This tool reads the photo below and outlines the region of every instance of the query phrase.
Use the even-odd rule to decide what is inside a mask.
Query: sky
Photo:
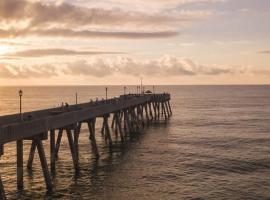
[[[270,84],[270,0],[121,0],[0,0],[0,85],[132,85],[139,84],[142,77],[145,85],[207,85],[240,84]]]

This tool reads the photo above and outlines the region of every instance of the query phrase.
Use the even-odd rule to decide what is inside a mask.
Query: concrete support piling
[[[0,175],[0,200],[6,200],[5,192],[1,177]]]
[[[50,133],[50,157],[51,173],[54,174],[55,174],[56,164],[56,151],[55,136],[55,130],[51,130]]]
[[[105,115],[104,117],[103,115],[103,127],[105,128],[103,128],[105,132],[104,133],[105,137],[105,141],[108,142],[109,142],[109,146],[112,147],[112,142],[113,144],[112,140],[109,126],[108,121],[109,115]]]
[[[87,122],[90,135],[89,138],[91,142],[93,152],[95,155],[97,159],[99,156],[99,154],[96,141],[95,134],[95,126],[96,120],[95,118],[93,119],[87,121]]]
[[[59,130],[56,143],[55,152],[55,158],[57,161],[58,157],[58,154],[60,146],[63,133],[63,129],[62,128],[60,129]]]
[[[23,140],[17,140],[16,144],[17,146],[17,174],[17,188],[18,190],[22,190],[24,186],[23,181]]]
[[[124,137],[122,129],[122,127],[120,119],[120,112],[116,112],[118,113],[115,113],[115,126],[116,126],[115,130],[118,131],[119,131],[121,140],[121,142],[124,142]]]
[[[37,147],[38,152],[43,173],[46,185],[48,191],[51,191],[52,190],[53,186],[50,174],[47,163],[44,149],[42,142],[43,141],[39,139],[36,139],[32,142],[35,142]]]
[[[1,177],[1,174],[0,176],[0,200],[6,200],[5,192]],[[3,151],[3,146],[4,145],[0,144],[0,158],[1,160],[1,156],[2,156],[4,152]]]
[[[28,161],[27,166],[28,170],[32,170],[32,166],[34,158],[34,156],[36,148],[36,143],[34,142],[31,143],[31,148],[30,149]]]
[[[76,174],[79,170],[79,165],[78,161],[77,154],[73,138],[71,129],[69,128],[67,128],[66,131],[69,145],[72,158],[74,167]]]
[[[79,163],[79,143],[78,145],[79,141],[79,137],[81,129],[81,123],[79,122],[75,124],[74,127],[74,146],[76,155],[76,159],[78,160]]]

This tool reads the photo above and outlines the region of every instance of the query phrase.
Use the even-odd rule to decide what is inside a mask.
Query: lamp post
[[[141,76],[141,93],[143,93],[143,78]]]
[[[155,86],[153,84],[153,93],[155,93]]]
[[[23,183],[23,140],[18,140],[16,141],[17,161],[17,188],[20,190],[22,190],[24,186]],[[20,118],[21,122],[23,120],[22,115],[22,99],[23,91],[21,90],[19,90],[20,106]]]
[[[19,90],[20,106],[20,117],[22,121],[22,99],[23,91],[21,90]]]
[[[78,102],[78,95],[76,91],[76,106]]]
[[[106,94],[106,101],[107,99],[108,87],[105,88]]]
[[[124,95],[126,95],[126,86],[124,86]]]

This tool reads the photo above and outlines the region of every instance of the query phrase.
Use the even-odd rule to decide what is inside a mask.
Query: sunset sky
[[[142,76],[145,84],[270,84],[270,0],[264,0],[105,0],[0,0],[0,85],[53,85],[138,84]]]

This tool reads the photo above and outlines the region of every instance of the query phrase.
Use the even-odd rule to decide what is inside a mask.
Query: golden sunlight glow
[[[10,47],[6,45],[1,45],[0,43],[0,55],[4,55],[10,52],[11,50],[11,48]]]

